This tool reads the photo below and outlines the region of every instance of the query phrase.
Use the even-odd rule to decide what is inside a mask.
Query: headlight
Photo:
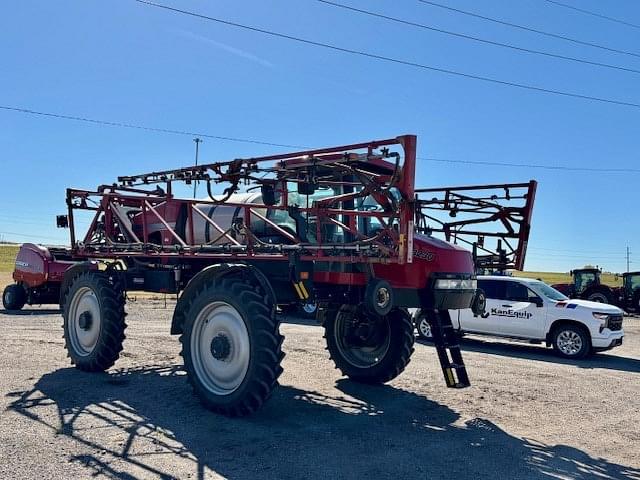
[[[468,290],[473,290],[477,289],[477,280],[473,279],[457,279],[437,279],[434,288],[437,289],[442,289],[451,290],[455,289]]]
[[[594,312],[592,314],[594,318],[601,321],[605,321],[608,319],[609,315],[609,314],[606,313]]]

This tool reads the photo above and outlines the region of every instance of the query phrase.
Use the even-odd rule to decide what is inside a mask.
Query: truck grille
[[[622,329],[623,317],[622,315],[612,315],[608,317],[608,328],[613,331],[618,331]]]

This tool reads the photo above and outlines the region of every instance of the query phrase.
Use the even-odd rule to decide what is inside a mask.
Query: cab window
[[[525,285],[521,283],[517,282],[509,281],[506,287],[506,299],[511,301],[518,302],[526,302],[535,303],[539,297]]]
[[[478,279],[478,287],[485,292],[486,298],[491,299],[502,300],[506,300],[506,282],[498,280],[488,280]]]

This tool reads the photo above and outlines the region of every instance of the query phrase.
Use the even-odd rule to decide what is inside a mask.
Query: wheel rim
[[[101,314],[99,301],[92,289],[88,287],[82,287],[76,291],[70,305],[68,316],[68,321],[70,325],[68,329],[71,346],[78,355],[83,356],[90,355],[97,343],[99,338],[101,326]]]
[[[311,314],[315,313],[317,309],[317,305],[314,303],[307,303],[302,306],[302,310],[307,314]]]
[[[591,297],[591,301],[598,303],[606,303],[606,298],[603,296],[599,294],[596,294]]]
[[[390,345],[390,328],[388,323],[385,319],[380,320],[379,326],[382,322],[384,330],[377,332],[378,338],[384,338],[377,344],[369,346],[355,345],[349,342],[347,332],[353,327],[348,324],[351,319],[343,313],[339,313],[336,318],[335,322],[334,337],[339,351],[344,359],[352,365],[359,368],[369,368],[376,365],[382,361],[389,349]]]
[[[386,287],[380,287],[376,293],[376,303],[379,309],[385,309],[388,305],[390,301],[391,295],[389,291]]]
[[[575,355],[581,350],[583,346],[583,342],[581,337],[575,332],[571,330],[567,330],[560,332],[557,338],[557,345],[561,352],[565,354],[570,356]]]
[[[420,333],[423,337],[431,338],[432,337],[431,328],[429,323],[425,317],[421,318],[418,325],[418,329]]]
[[[192,360],[195,372],[202,384],[210,391],[218,395],[227,395],[233,393],[242,383],[245,378],[249,365],[250,355],[250,343],[249,334],[245,323],[241,315],[236,308],[225,302],[212,302],[203,308],[195,319],[190,342]]]

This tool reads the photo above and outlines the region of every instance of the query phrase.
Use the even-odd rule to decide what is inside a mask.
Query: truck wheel
[[[633,302],[632,307],[635,311],[636,313],[640,313],[640,290],[636,292],[633,298]]]
[[[427,320],[426,316],[422,314],[422,312],[419,308],[415,313],[413,318],[413,322],[420,338],[426,340],[432,340],[431,326]]]
[[[279,327],[271,299],[262,289],[236,276],[209,279],[189,300],[185,308],[185,321],[181,338],[183,359],[188,378],[195,392],[206,408],[230,416],[242,416],[256,411],[270,396],[282,371],[280,364],[284,355],[281,350],[283,338],[279,331]]]
[[[336,314],[325,321],[325,336],[329,353],[336,366],[345,375],[357,382],[373,384],[384,383],[398,376],[406,367],[414,350],[414,326],[407,311],[396,308],[392,309],[388,315],[382,317],[372,315],[344,304]]]
[[[557,327],[554,332],[553,339],[553,347],[557,354],[565,358],[580,359],[585,357],[590,353],[592,349],[590,337],[586,329],[578,325],[572,324],[565,324]]]
[[[94,372],[103,371],[113,366],[119,356],[125,337],[124,332],[126,328],[124,307],[125,301],[122,289],[105,273],[92,271],[80,273],[72,279],[65,294],[64,317],[64,332],[65,346],[72,363],[81,370]]]
[[[317,315],[318,308],[316,303],[306,303],[298,306],[298,315],[306,319],[315,319]]]
[[[3,293],[3,304],[4,308],[8,311],[17,311],[21,310],[24,306],[26,302],[27,297],[24,289],[21,285],[13,284],[6,287]]]

